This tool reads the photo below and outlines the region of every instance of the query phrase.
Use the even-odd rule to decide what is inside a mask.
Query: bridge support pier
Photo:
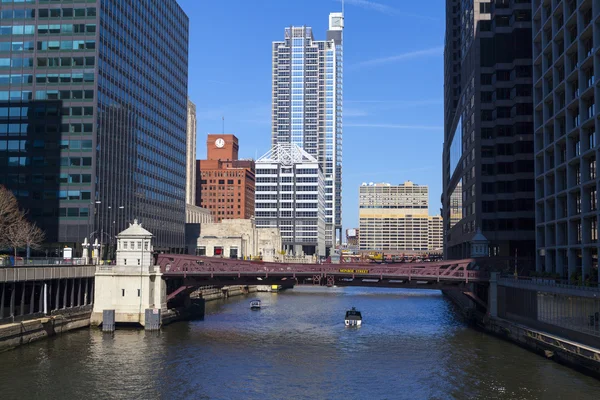
[[[489,311],[490,317],[497,318],[498,316],[498,272],[491,272],[490,277],[489,286],[488,299]]]

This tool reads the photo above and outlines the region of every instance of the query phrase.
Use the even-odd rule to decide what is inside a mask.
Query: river
[[[11,399],[366,399],[600,399],[600,382],[506,342],[469,328],[461,322],[453,305],[437,291],[385,289],[303,287],[276,294],[262,293],[251,296],[262,299],[263,307],[260,311],[250,311],[248,298],[240,297],[207,303],[205,320],[175,323],[154,334],[138,330],[117,330],[114,335],[103,334],[97,329],[76,331],[0,354],[0,399]],[[354,305],[363,313],[364,325],[359,328],[346,328],[343,323],[344,311]]]

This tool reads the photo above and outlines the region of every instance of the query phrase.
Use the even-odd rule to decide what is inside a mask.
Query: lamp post
[[[117,209],[117,214],[115,219],[115,217],[113,209],[111,206],[107,207],[111,210],[111,215],[110,217],[112,222],[110,228],[110,255],[112,260],[116,250],[116,245],[115,241],[117,232],[116,222],[120,217],[119,211],[123,210],[125,207],[120,205]]]

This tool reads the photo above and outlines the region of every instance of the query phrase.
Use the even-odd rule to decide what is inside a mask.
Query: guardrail
[[[18,257],[15,261],[13,257],[8,258],[4,258],[0,259],[0,268],[19,267],[24,267],[22,266],[31,267],[43,266],[56,265],[91,265],[90,261],[83,258],[71,258],[73,259],[55,258],[50,257],[48,258],[32,258],[26,259]]]
[[[497,282],[501,283],[517,283],[525,285],[550,287],[585,291],[592,292],[600,292],[600,284],[595,282],[587,285],[580,285],[572,284],[569,280],[563,279],[558,279],[534,277],[516,277],[508,275],[502,275]]]
[[[60,279],[83,278],[95,277],[96,266],[71,266],[65,265],[63,266],[46,266],[34,267],[0,268],[0,282],[40,281],[45,280]]]

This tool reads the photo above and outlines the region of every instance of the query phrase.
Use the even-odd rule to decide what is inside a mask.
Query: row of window
[[[62,116],[76,116],[80,117],[93,116],[94,107],[90,106],[86,107],[81,107],[77,106],[71,107],[61,107],[49,105],[45,107],[36,108],[32,110],[35,117]],[[28,107],[5,107],[0,109],[0,118],[12,118],[14,119],[30,117]],[[23,111],[24,108],[27,111]]]
[[[54,24],[52,25],[37,25],[37,34],[67,34],[96,33],[96,24]],[[36,25],[10,25],[8,26],[0,26],[0,36],[5,35],[33,35],[36,30]]]
[[[51,90],[43,91],[45,90],[40,90],[36,91],[35,98],[37,100],[92,100],[94,97],[94,90]]]
[[[26,123],[8,123],[10,124],[0,123],[0,135],[16,136],[29,134],[33,132],[40,134],[46,133],[50,135],[58,134],[60,126],[61,131],[61,132],[74,134],[81,133],[93,133],[93,124],[83,124],[79,123],[55,125],[51,124],[43,125],[35,125],[30,127],[30,124]]]
[[[37,50],[44,51],[52,51],[69,50],[73,51],[82,50],[93,50],[96,48],[96,44],[94,40],[67,40],[65,41],[41,41],[37,42]],[[0,52],[6,52],[11,51],[15,52],[24,51],[33,51],[35,47],[35,42],[31,41],[13,41],[11,42],[0,42]]]
[[[90,56],[88,57],[53,57],[45,58],[43,57],[37,58],[37,66],[40,67],[87,67],[93,67],[95,64],[95,57]],[[23,58],[17,58],[14,57],[10,58],[0,58],[0,68],[19,68],[34,67],[34,58],[27,57]]]
[[[87,8],[79,8],[63,7],[65,8],[41,9],[38,10],[33,9],[9,9],[0,11],[0,20],[15,19],[35,19],[36,15],[36,11],[39,19],[48,18],[70,18],[75,17],[79,18],[86,17],[95,17],[97,14],[96,8],[89,7]],[[1,3],[12,3],[12,0],[2,0]],[[14,0],[15,3],[23,3],[23,0]],[[44,0],[40,0],[40,4],[44,2]],[[27,2],[36,3],[32,0]]]
[[[94,72],[82,73],[71,72],[73,73],[53,74],[35,74],[35,82],[39,84],[80,83],[94,83]],[[34,75],[30,74],[7,74],[3,75],[0,75],[0,85],[17,84],[29,84],[33,83]]]

